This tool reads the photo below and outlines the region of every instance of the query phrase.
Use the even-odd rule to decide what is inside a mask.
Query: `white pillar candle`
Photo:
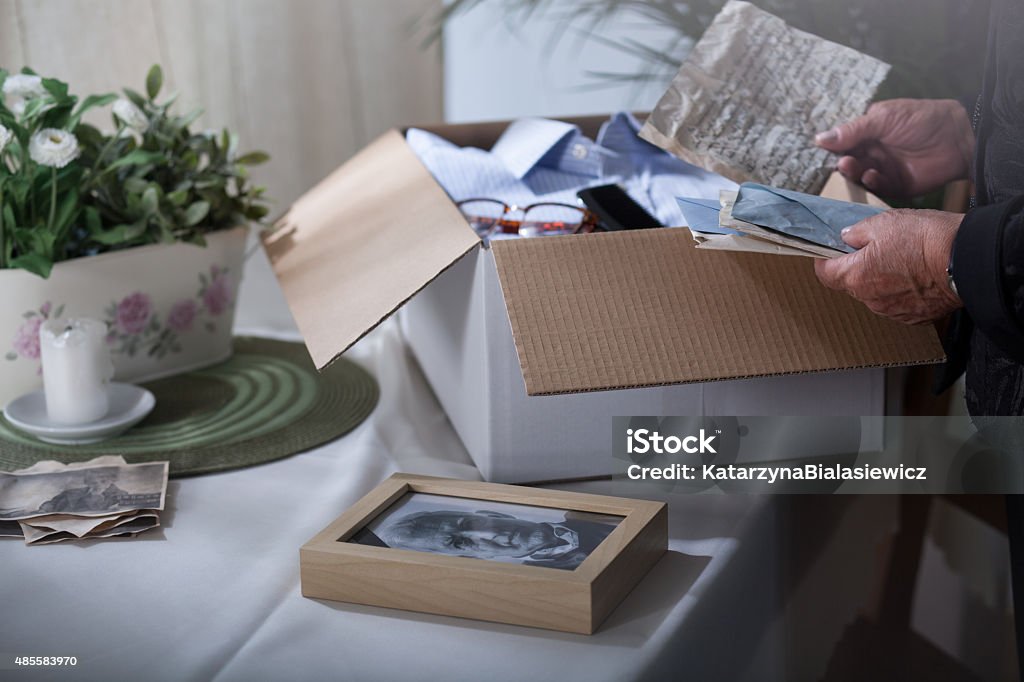
[[[108,384],[113,374],[113,368],[106,342],[107,326],[94,318],[48,320],[40,326],[40,347],[46,406],[49,420],[58,424],[73,425],[93,422],[105,417],[109,410]]]

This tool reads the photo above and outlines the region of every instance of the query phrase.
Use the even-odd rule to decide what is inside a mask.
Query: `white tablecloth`
[[[781,562],[793,533],[780,502],[768,498],[712,495],[674,498],[670,504],[670,551],[595,635],[590,637],[302,598],[300,594],[298,548],[365,493],[396,470],[468,479],[480,477],[403,345],[395,325],[389,323],[360,343],[349,355],[376,374],[382,389],[380,406],[366,422],[344,438],[313,451],[250,469],[171,481],[163,529],[134,538],[26,548],[20,540],[0,541],[0,679],[175,680],[503,680],[616,681],[663,678],[670,674],[691,679],[794,679],[795,663],[786,651],[793,632],[782,606],[815,602],[842,570],[861,575],[856,559],[873,566],[873,544],[890,526],[892,506],[837,499],[825,502],[835,522],[816,521],[798,536],[812,543],[814,562],[833,561],[833,572],[819,574]],[[822,658],[867,586],[863,576],[843,585],[849,609],[827,608],[835,623],[816,622]],[[77,656],[77,668],[12,671],[14,656]],[[607,481],[566,486],[596,492],[611,490]],[[853,523],[838,542],[831,530]]]

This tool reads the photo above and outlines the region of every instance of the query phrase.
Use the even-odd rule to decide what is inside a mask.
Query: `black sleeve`
[[[968,212],[962,222],[953,247],[953,274],[958,293],[976,327],[982,331],[988,339],[1010,357],[1024,363],[1024,194],[1008,201],[976,208]]]
[[[980,104],[980,100],[981,94],[978,92],[971,92],[971,93],[960,96],[957,100],[965,110],[969,120],[973,121],[973,116],[976,109]]]

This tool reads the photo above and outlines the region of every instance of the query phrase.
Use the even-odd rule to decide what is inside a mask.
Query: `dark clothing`
[[[1024,0],[1003,0],[992,3],[983,89],[975,110],[968,112],[974,120],[976,139],[975,180],[977,206],[966,213],[953,248],[953,277],[965,307],[955,315],[945,344],[949,360],[944,377],[946,386],[967,369],[967,407],[973,416],[1024,415]]]

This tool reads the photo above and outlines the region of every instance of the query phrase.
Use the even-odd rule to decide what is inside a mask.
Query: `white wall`
[[[638,66],[636,60],[596,40],[581,40],[575,33],[567,32],[557,41],[552,37],[565,28],[565,22],[557,16],[580,4],[579,0],[560,0],[555,9],[536,14],[524,21],[518,15],[507,13],[508,2],[490,0],[451,20],[444,32],[445,119],[451,122],[512,118],[529,115],[550,116],[603,113],[621,110],[649,110],[667,86],[665,82],[638,87],[631,83],[597,90],[584,87],[595,82],[587,72],[634,72]],[[675,34],[658,26],[638,20],[635,15],[623,15],[611,20],[598,31],[600,35],[616,40],[631,38],[653,46],[661,46]]]

